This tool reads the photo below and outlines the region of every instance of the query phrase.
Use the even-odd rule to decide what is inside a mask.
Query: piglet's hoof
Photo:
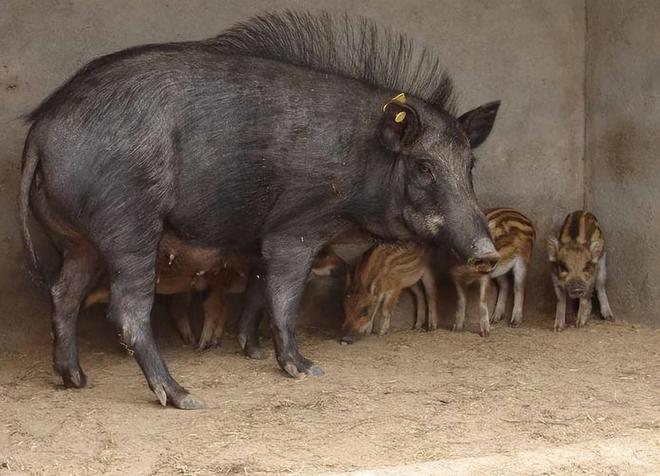
[[[554,332],[561,332],[564,328],[565,326],[559,324],[555,324],[554,327]]]
[[[284,358],[278,358],[278,362],[283,370],[293,378],[300,378],[305,375],[309,375],[317,377],[324,375],[324,372],[321,367],[309,360],[299,355],[297,358],[292,357]]]
[[[509,323],[509,327],[513,328],[517,328],[520,327],[522,322],[517,320],[513,320]]]
[[[451,330],[454,332],[461,332],[465,329],[464,328],[463,324],[454,324]]]

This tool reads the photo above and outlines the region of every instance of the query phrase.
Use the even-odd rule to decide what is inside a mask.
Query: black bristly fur
[[[282,13],[271,13],[258,16],[234,26],[215,38],[216,45],[226,50],[308,67],[323,72],[356,79],[384,90],[403,91],[421,99],[436,108],[454,114],[456,104],[453,84],[449,74],[442,69],[440,60],[425,47],[418,47],[404,35],[381,27],[367,18],[345,14],[337,17],[325,12],[317,15],[287,10]]]

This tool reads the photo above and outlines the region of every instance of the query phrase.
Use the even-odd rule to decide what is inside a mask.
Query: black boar
[[[117,325],[160,403],[193,409],[203,406],[172,378],[161,356],[148,323],[155,289],[155,266],[159,241],[165,225],[185,241],[219,249],[224,256],[252,254],[264,264],[265,292],[280,367],[292,376],[322,374],[321,368],[300,354],[294,332],[301,294],[315,253],[336,235],[356,227],[387,240],[413,240],[436,244],[445,239],[468,261],[494,264],[498,257],[472,187],[473,148],[480,145],[490,133],[500,103],[493,102],[456,117],[451,82],[427,50],[415,50],[407,39],[384,31],[365,20],[288,12],[257,17],[206,41],[146,45],[111,54],[90,62],[32,112],[24,152],[19,205],[24,239],[34,265],[38,265],[27,224],[30,204],[63,256],[60,273],[52,287],[55,367],[67,386],[83,387],[86,380],[78,359],[76,328],[79,303],[103,266],[110,277],[109,318]]]

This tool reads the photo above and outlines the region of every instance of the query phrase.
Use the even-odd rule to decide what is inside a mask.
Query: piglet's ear
[[[491,132],[500,105],[500,101],[494,101],[467,112],[459,117],[458,121],[468,137],[472,149],[476,148],[484,142]]]
[[[378,135],[380,143],[387,149],[395,153],[401,152],[406,146],[411,144],[418,136],[420,132],[421,126],[418,113],[413,107],[406,104],[395,98],[383,107],[383,112],[379,126],[379,130]]]
[[[556,237],[551,237],[547,239],[546,245],[548,256],[549,261],[552,263],[556,262],[559,249],[559,243]]]
[[[591,243],[590,248],[592,259],[591,261],[594,263],[597,263],[602,255],[604,247],[602,241],[595,241]]]

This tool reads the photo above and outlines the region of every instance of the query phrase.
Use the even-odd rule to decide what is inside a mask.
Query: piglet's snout
[[[584,283],[578,280],[570,280],[566,285],[566,289],[568,293],[571,298],[579,298],[584,294],[586,287]]]

